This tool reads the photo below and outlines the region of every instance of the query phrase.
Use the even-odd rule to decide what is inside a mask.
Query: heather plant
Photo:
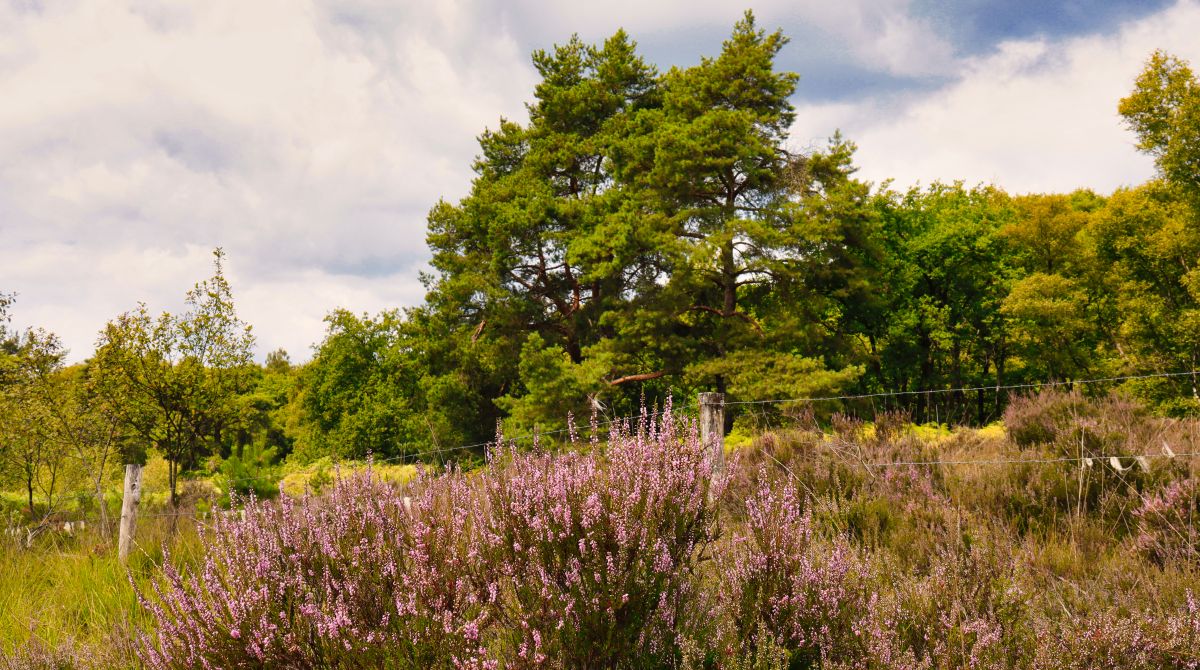
[[[818,497],[816,509],[822,523],[830,525],[864,547],[875,550],[892,550],[904,559],[905,568],[924,568],[939,546],[954,541],[959,518],[946,490],[945,473],[936,462],[941,455],[933,445],[927,444],[910,433],[897,433],[891,436],[877,433],[864,439],[851,440],[838,436],[840,452],[833,455],[845,468],[858,469],[858,484],[847,495]]]
[[[154,630],[142,643],[141,658],[152,668],[222,667],[370,668],[673,667],[681,654],[681,638],[695,621],[698,566],[715,533],[716,503],[723,484],[713,481],[709,452],[702,446],[695,424],[677,425],[668,408],[661,421],[644,414],[637,426],[614,426],[605,448],[557,455],[495,450],[489,467],[469,475],[455,471],[426,476],[406,487],[380,481],[370,470],[337,480],[328,495],[267,503],[249,497],[242,516],[218,516],[205,537],[209,549],[202,566],[190,573],[165,566],[165,577],[145,603],[154,620]]]
[[[1151,560],[1160,565],[1175,562],[1187,564],[1200,562],[1200,479],[1193,477],[1174,482],[1154,495],[1146,497],[1141,506],[1134,511],[1136,531],[1134,538],[1135,547]]]
[[[861,662],[848,664],[839,658],[840,667],[948,670],[962,668],[1003,670],[1028,667],[1036,641],[1029,614],[1028,599],[1020,585],[1012,559],[996,547],[985,546],[947,548],[932,565],[928,575],[905,578],[881,564],[876,579],[894,584],[894,592],[873,601],[868,608],[869,614],[860,627],[867,651]]]
[[[134,647],[136,643],[124,624],[118,624],[96,641],[84,642],[71,638],[66,638],[53,643],[34,636],[12,649],[10,654],[0,647],[0,670],[103,670],[111,668],[120,668],[124,670],[141,667],[137,661]]]
[[[684,619],[693,615],[698,561],[715,534],[716,506],[722,483],[712,481],[712,463],[694,424],[677,425],[669,404],[659,421],[644,413],[635,428],[621,423],[612,428],[605,452],[569,453],[556,456],[512,453],[480,476],[482,498],[473,509],[485,563],[502,579],[502,606],[496,610],[505,643],[506,667],[608,668],[673,667],[680,653],[680,633],[692,623]]]
[[[793,486],[773,481],[763,473],[758,490],[746,501],[746,522],[717,559],[720,574],[719,599],[728,619],[721,654],[738,658],[736,665],[747,667],[824,667],[834,658],[858,657],[860,645],[857,627],[866,610],[868,600],[864,582],[865,567],[862,560],[843,538],[823,542],[818,538],[811,513],[804,511]]]
[[[489,592],[473,575],[465,527],[468,489],[461,474],[454,473],[414,488],[415,500],[375,478],[369,470],[338,480],[326,497],[292,500],[284,495],[276,505],[251,498],[245,501],[244,516],[218,516],[205,535],[208,550],[202,566],[188,574],[164,565],[165,580],[155,585],[156,597],[143,599],[154,620],[153,634],[142,642],[141,658],[150,668],[241,667],[334,668],[398,667],[474,667],[480,662],[479,625],[484,615],[483,600]]]
[[[1200,667],[1200,603],[1190,590],[1181,605],[1166,611],[1141,610],[1132,612],[1109,609],[1065,624],[1057,634],[1046,636],[1041,640],[1034,666],[1036,670],[1195,670]]]
[[[1090,513],[1104,519],[1123,535],[1133,523],[1130,513],[1146,498],[1185,473],[1186,468],[1172,459],[1155,456],[1171,453],[1162,446],[1178,438],[1172,422],[1151,415],[1145,407],[1117,394],[1090,399],[1076,392],[1051,391],[1015,399],[1005,412],[1005,424],[1010,438],[1015,444],[1033,452],[1026,457],[1043,461],[1037,467],[1011,469],[1006,476],[1020,478],[1017,489],[1023,489],[1014,504],[1041,516],[1050,516],[1062,512],[1077,516]]]
[[[58,645],[51,645],[37,638],[31,638],[8,654],[0,653],[0,670],[82,670],[91,666],[86,659],[81,657],[74,645],[68,641]]]
[[[1019,396],[1012,398],[1005,410],[1003,422],[1010,441],[1019,446],[1025,448],[1051,443],[1058,439],[1065,428],[1082,415],[1091,414],[1089,401],[1079,393],[1062,392],[1055,390],[1048,390],[1039,393]]]

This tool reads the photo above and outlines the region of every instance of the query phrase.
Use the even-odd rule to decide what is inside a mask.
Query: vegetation
[[[0,648],[16,667],[126,666],[192,667],[1199,668],[1197,417],[1200,407],[1200,83],[1184,61],[1156,52],[1118,110],[1160,171],[1155,180],[1111,193],[1009,194],[992,185],[936,184],[901,192],[855,178],[854,144],[838,135],[822,151],[794,152],[788,140],[797,75],[774,67],[785,36],[761,30],[748,12],[714,58],[659,73],[623,31],[596,46],[575,39],[532,57],[541,76],[525,124],[505,120],[482,134],[471,192],[458,203],[439,202],[428,215],[432,268],[423,305],[369,316],[334,309],[311,361],[294,364],[282,350],[255,364],[251,326],[238,319],[220,248],[211,275],[188,291],[183,313],[152,315],[143,304],[112,319],[85,361],[72,365],[54,333],[10,327],[14,296],[0,292]],[[821,402],[733,406],[726,419],[737,454],[728,479],[714,482],[692,426],[655,412],[632,427],[613,420],[703,390],[723,391],[731,401],[850,396]],[[112,559],[112,528],[122,463],[146,463],[145,526],[128,575]],[[506,434],[544,433],[533,451],[484,450],[498,427]],[[578,442],[570,415],[614,423],[608,441]],[[1118,377],[1062,393],[1019,394],[1011,387]]]
[[[885,414],[874,425],[839,417],[829,432],[803,418],[768,432],[734,452],[727,477],[715,479],[694,423],[677,421],[671,407],[558,455],[496,447],[486,468],[432,472],[404,484],[389,483],[369,468],[335,478],[322,495],[244,500],[244,515],[218,515],[196,535],[186,532],[133,564],[134,592],[110,558],[83,559],[73,552],[35,563],[28,556],[52,556],[75,538],[62,537],[32,552],[9,545],[14,594],[29,594],[29,582],[78,571],[88,580],[58,578],[78,592],[73,609],[50,610],[13,657],[31,663],[64,657],[63,667],[125,667],[137,660],[152,668],[261,667],[967,668],[1192,668],[1200,664],[1200,542],[1197,538],[1200,422],[1161,418],[1118,396],[1089,400],[1076,393],[1048,392],[1012,403],[1003,429],[962,429],[923,436],[901,417]],[[94,658],[93,648],[120,649],[121,658]]]

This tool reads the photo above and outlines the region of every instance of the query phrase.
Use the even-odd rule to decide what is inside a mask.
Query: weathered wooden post
[[[137,508],[140,500],[141,490],[141,479],[143,466],[139,464],[126,464],[125,469],[124,488],[120,521],[118,551],[118,559],[124,565],[132,548],[136,528]]]
[[[699,394],[699,411],[700,431],[702,442],[712,451],[713,465],[713,479],[719,479],[724,473],[724,415],[725,409],[723,393],[705,392]]]

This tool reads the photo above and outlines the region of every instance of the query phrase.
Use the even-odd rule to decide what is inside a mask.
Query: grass
[[[32,642],[52,649],[77,646],[98,649],[107,645],[114,631],[144,623],[133,584],[148,590],[164,559],[164,547],[169,548],[169,560],[181,566],[195,561],[202,550],[194,522],[185,517],[177,521],[167,517],[146,517],[139,523],[136,546],[127,568],[117,562],[114,538],[95,525],[71,535],[58,530],[35,537],[32,548],[10,538],[0,545],[0,657]]]
[[[878,590],[902,589],[904,583],[919,584],[948,553],[984,547],[997,574],[1010,570],[1014,584],[1028,597],[1030,619],[1052,637],[1064,626],[1097,613],[1142,611],[1182,603],[1189,591],[1200,594],[1200,561],[1160,561],[1146,555],[1138,546],[1139,526],[1131,511],[1172,482],[1200,476],[1200,460],[1156,458],[1150,473],[1134,470],[1117,479],[1088,470],[1088,488],[1079,485],[1080,467],[1067,463],[1007,464],[946,464],[878,470],[861,466],[865,463],[908,461],[989,461],[1050,458],[1076,442],[1080,424],[1095,432],[1108,411],[1120,435],[1101,435],[1104,449],[1127,448],[1134,454],[1165,439],[1180,453],[1200,451],[1200,424],[1120,415],[1121,407],[1099,407],[1092,418],[1057,415],[1049,405],[1010,417],[1010,422],[1038,421],[1050,439],[1036,444],[1015,442],[1004,424],[955,431],[942,426],[914,426],[890,418],[871,424],[840,422],[834,430],[816,430],[812,425],[775,426],[768,433],[740,427],[726,444],[737,464],[724,523],[732,531],[742,522],[738,505],[764,475],[801,490],[823,534],[845,536],[886,570],[874,576]],[[61,531],[41,535],[29,549],[10,537],[0,538],[0,670],[7,670],[2,657],[20,646],[42,645],[47,659],[55,649],[111,650],[114,632],[145,624],[130,580],[143,590],[151,587],[168,546],[172,563],[192,565],[203,551],[194,521],[146,516],[139,527],[139,547],[127,570],[116,562],[113,538],[94,525],[71,536]],[[289,495],[319,491],[335,477],[367,466],[322,460],[302,467],[280,468],[282,488]],[[153,460],[147,472],[148,512],[162,504],[165,480]],[[401,485],[419,472],[413,465],[374,465],[376,475]],[[204,479],[204,486],[220,493],[223,485],[218,474]]]
[[[106,488],[113,528],[100,529],[93,509],[70,505],[58,508],[61,519],[91,519],[88,527],[68,533],[60,523],[36,536],[31,547],[24,547],[24,496],[14,492],[0,492],[0,510],[8,510],[9,525],[19,530],[18,536],[0,535],[0,658],[31,642],[53,649],[65,646],[97,647],[105,645],[115,628],[144,623],[131,580],[142,589],[149,589],[164,558],[164,546],[173,562],[180,566],[195,561],[202,550],[194,515],[210,506],[203,496],[226,497],[228,488],[219,474],[191,478],[182,483],[187,506],[178,519],[158,515],[170,510],[166,460],[152,455],[143,472],[144,491],[135,548],[127,569],[116,561],[115,520],[119,514],[121,481],[114,476]],[[366,469],[365,462],[351,462],[334,465],[331,459],[321,459],[308,465],[284,467],[280,482],[286,495],[298,496],[307,491],[317,493],[335,477]],[[378,477],[397,484],[407,483],[419,473],[416,465],[378,464],[371,466]]]

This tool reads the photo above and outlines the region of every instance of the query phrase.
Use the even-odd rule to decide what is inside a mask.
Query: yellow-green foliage
[[[738,449],[746,447],[753,443],[757,437],[752,430],[744,426],[739,425],[735,425],[734,429],[725,437],[724,446],[726,453],[732,452]]]
[[[149,508],[156,508],[166,506],[170,502],[169,464],[160,454],[154,453],[148,457],[142,471],[142,504]]]
[[[336,467],[332,463],[332,459],[326,457],[307,464],[290,469],[280,482],[284,493],[293,497],[303,496],[305,492],[318,493],[336,477],[346,476],[370,467],[376,476],[383,480],[399,484],[404,484],[416,477],[419,472],[418,466],[413,464],[370,464],[360,461],[341,462]]]
[[[1006,436],[1006,432],[1003,423],[997,421],[980,428],[975,431],[978,436],[988,439],[998,439],[1003,440]]]
[[[950,427],[945,424],[940,424],[928,423],[926,424],[914,424],[909,427],[909,430],[913,436],[921,440],[929,442],[937,442],[949,438],[952,434]]]

